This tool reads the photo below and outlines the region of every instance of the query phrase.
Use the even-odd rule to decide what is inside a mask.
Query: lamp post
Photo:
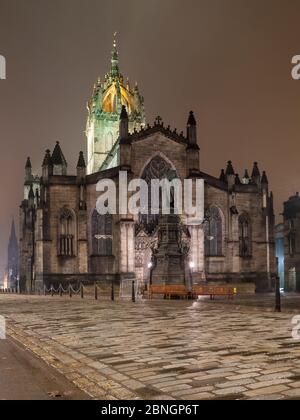
[[[17,278],[17,294],[20,294],[20,277],[18,273]]]
[[[148,269],[150,269],[150,287],[152,284],[152,272],[153,264],[151,261],[148,265]]]
[[[281,297],[280,284],[280,280],[279,276],[276,276],[275,283],[275,312],[281,313]]]
[[[193,280],[193,271],[196,265],[195,264],[192,260],[189,264],[189,268],[190,280],[190,284],[189,289],[192,294],[193,291],[193,285],[194,287]]]
[[[151,294],[152,281],[153,265],[152,261],[151,263],[150,261],[148,264],[148,269],[150,269],[150,274],[149,289],[149,298]]]

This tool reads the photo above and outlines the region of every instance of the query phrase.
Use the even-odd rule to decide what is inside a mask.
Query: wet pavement
[[[212,302],[205,300],[196,303],[184,301],[117,302],[70,299],[63,297],[33,297],[0,295],[0,314],[7,317],[9,335],[29,348],[49,365],[54,367],[70,381],[96,399],[191,399],[195,400],[212,399],[300,399],[300,341],[292,338],[292,322],[299,300],[297,296],[290,299],[291,308],[280,314],[272,312],[268,302],[272,297],[260,297],[256,305],[249,296],[248,303],[241,298],[233,302],[221,301]]]

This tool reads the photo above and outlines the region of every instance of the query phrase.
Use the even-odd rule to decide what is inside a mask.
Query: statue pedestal
[[[155,262],[155,266],[152,273],[152,284],[157,285],[185,285],[185,269],[184,256],[179,245],[180,238],[179,219],[177,215],[170,214],[172,215],[161,216],[159,223],[159,240],[158,249],[154,256]]]

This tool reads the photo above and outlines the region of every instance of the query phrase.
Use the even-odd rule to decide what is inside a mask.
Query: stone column
[[[190,262],[191,266],[190,270],[192,275],[193,283],[198,283],[205,278],[205,262],[204,239],[204,233],[203,226],[191,226],[190,230],[191,234],[191,245]]]
[[[241,269],[240,265],[240,261],[239,240],[239,219],[238,215],[232,215],[231,217],[232,221],[231,225],[232,231],[232,245],[233,243],[232,250],[232,272],[235,273],[240,273],[240,269]]]
[[[120,221],[121,245],[121,259],[120,270],[122,274],[129,273],[134,273],[135,269],[135,234],[134,229],[135,229],[133,221]]]
[[[120,251],[121,255],[120,262],[120,271],[121,273],[125,273],[128,271],[127,268],[127,260],[128,262],[127,253],[127,230],[126,223],[122,222],[120,224],[120,234],[121,244]]]
[[[127,223],[127,231],[128,261],[128,272],[130,273],[134,273],[135,271],[135,229],[134,222],[131,222]]]

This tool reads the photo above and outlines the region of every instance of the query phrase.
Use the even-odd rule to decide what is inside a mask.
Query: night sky
[[[12,215],[18,218],[18,208],[21,200],[24,169],[26,157],[31,156],[35,172],[39,174],[45,149],[52,148],[59,139],[69,164],[70,173],[74,170],[80,150],[86,150],[84,131],[87,117],[86,102],[91,97],[92,87],[99,75],[103,76],[109,69],[113,32],[118,31],[118,38],[121,72],[133,82],[137,81],[144,96],[148,122],[152,122],[157,115],[161,115],[165,123],[182,130],[185,126],[188,113],[193,108],[197,117],[202,170],[217,176],[228,160],[232,160],[236,171],[242,176],[246,167],[251,170],[254,161],[258,161],[261,170],[266,169],[275,196],[276,212],[279,221],[283,201],[300,189],[300,83],[291,78],[291,57],[300,53],[300,0],[45,0],[0,0],[0,53],[7,59],[7,81],[0,80],[0,177],[2,185],[0,215],[0,270],[5,267],[7,242]]]

